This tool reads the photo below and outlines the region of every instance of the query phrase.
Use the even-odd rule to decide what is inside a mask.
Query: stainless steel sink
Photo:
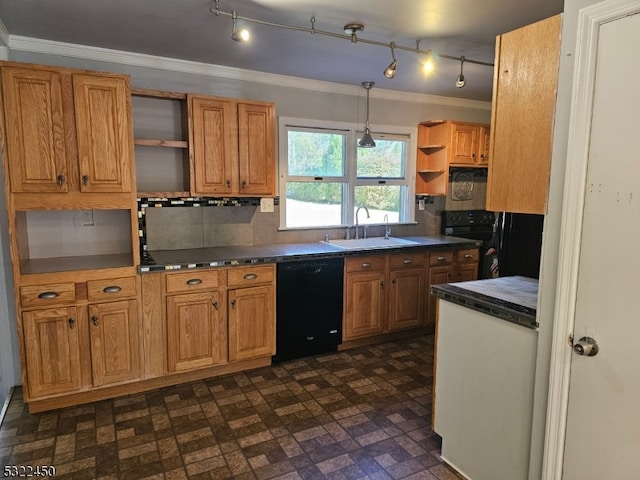
[[[361,249],[374,249],[389,248],[401,246],[417,245],[418,242],[395,237],[391,237],[387,238],[383,237],[371,237],[372,238],[342,240],[338,239],[324,242],[328,244],[333,245],[346,250]]]

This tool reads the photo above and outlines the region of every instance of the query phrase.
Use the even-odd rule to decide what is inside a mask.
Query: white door
[[[561,251],[560,287],[556,322],[566,325],[567,337],[556,335],[556,344],[565,350],[552,363],[570,368],[564,386],[566,413],[564,457],[560,456],[555,474],[545,477],[569,480],[640,479],[640,320],[640,89],[637,84],[640,77],[640,13],[640,2],[634,0],[605,2],[581,13],[575,75],[565,190],[564,230]],[[579,356],[570,349],[567,340],[569,331],[573,333],[575,343],[581,337],[593,337],[600,347],[597,356]]]

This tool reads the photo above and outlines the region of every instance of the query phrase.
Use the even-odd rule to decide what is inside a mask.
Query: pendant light
[[[465,75],[464,77],[463,70],[463,65],[465,60],[465,56],[461,56],[460,65],[460,73],[456,80],[456,87],[458,88],[462,88],[465,86],[466,82]]]
[[[366,107],[366,122],[363,136],[360,140],[358,146],[364,148],[372,148],[376,146],[376,144],[372,137],[370,133],[369,124],[369,95],[370,89],[374,86],[374,82],[362,82],[362,86],[367,90]]]

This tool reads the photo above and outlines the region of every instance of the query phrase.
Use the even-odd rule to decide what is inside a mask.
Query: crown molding
[[[83,59],[178,72],[256,83],[261,83],[275,86],[346,95],[361,95],[361,87],[337,83],[236,68],[198,62],[83,45],[52,41],[7,34],[10,50]],[[464,108],[491,110],[491,102],[485,102],[409,92],[402,92],[384,89],[371,90],[371,97],[392,101],[415,102]],[[0,41],[2,38],[2,28],[0,28]]]
[[[8,30],[0,18],[0,46],[4,46],[5,47],[9,45],[10,36]]]

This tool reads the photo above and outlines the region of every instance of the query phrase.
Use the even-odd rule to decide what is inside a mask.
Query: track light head
[[[466,81],[465,77],[463,73],[463,65],[465,60],[465,56],[461,56],[460,74],[459,75],[456,80],[456,87],[458,88],[462,88],[466,85]]]
[[[433,55],[432,54],[431,50],[428,50],[427,55],[427,57],[423,65],[423,71],[428,75],[432,73],[434,69]]]
[[[232,12],[232,19],[233,25],[231,38],[235,41],[244,42],[248,42],[250,38],[250,34],[248,29],[244,28],[238,28],[237,21],[237,13],[234,9]]]
[[[390,79],[394,78],[396,71],[398,63],[397,59],[396,61],[394,50],[395,50],[395,42],[391,42],[390,45],[392,56],[392,61],[389,65],[384,71],[384,76]]]

